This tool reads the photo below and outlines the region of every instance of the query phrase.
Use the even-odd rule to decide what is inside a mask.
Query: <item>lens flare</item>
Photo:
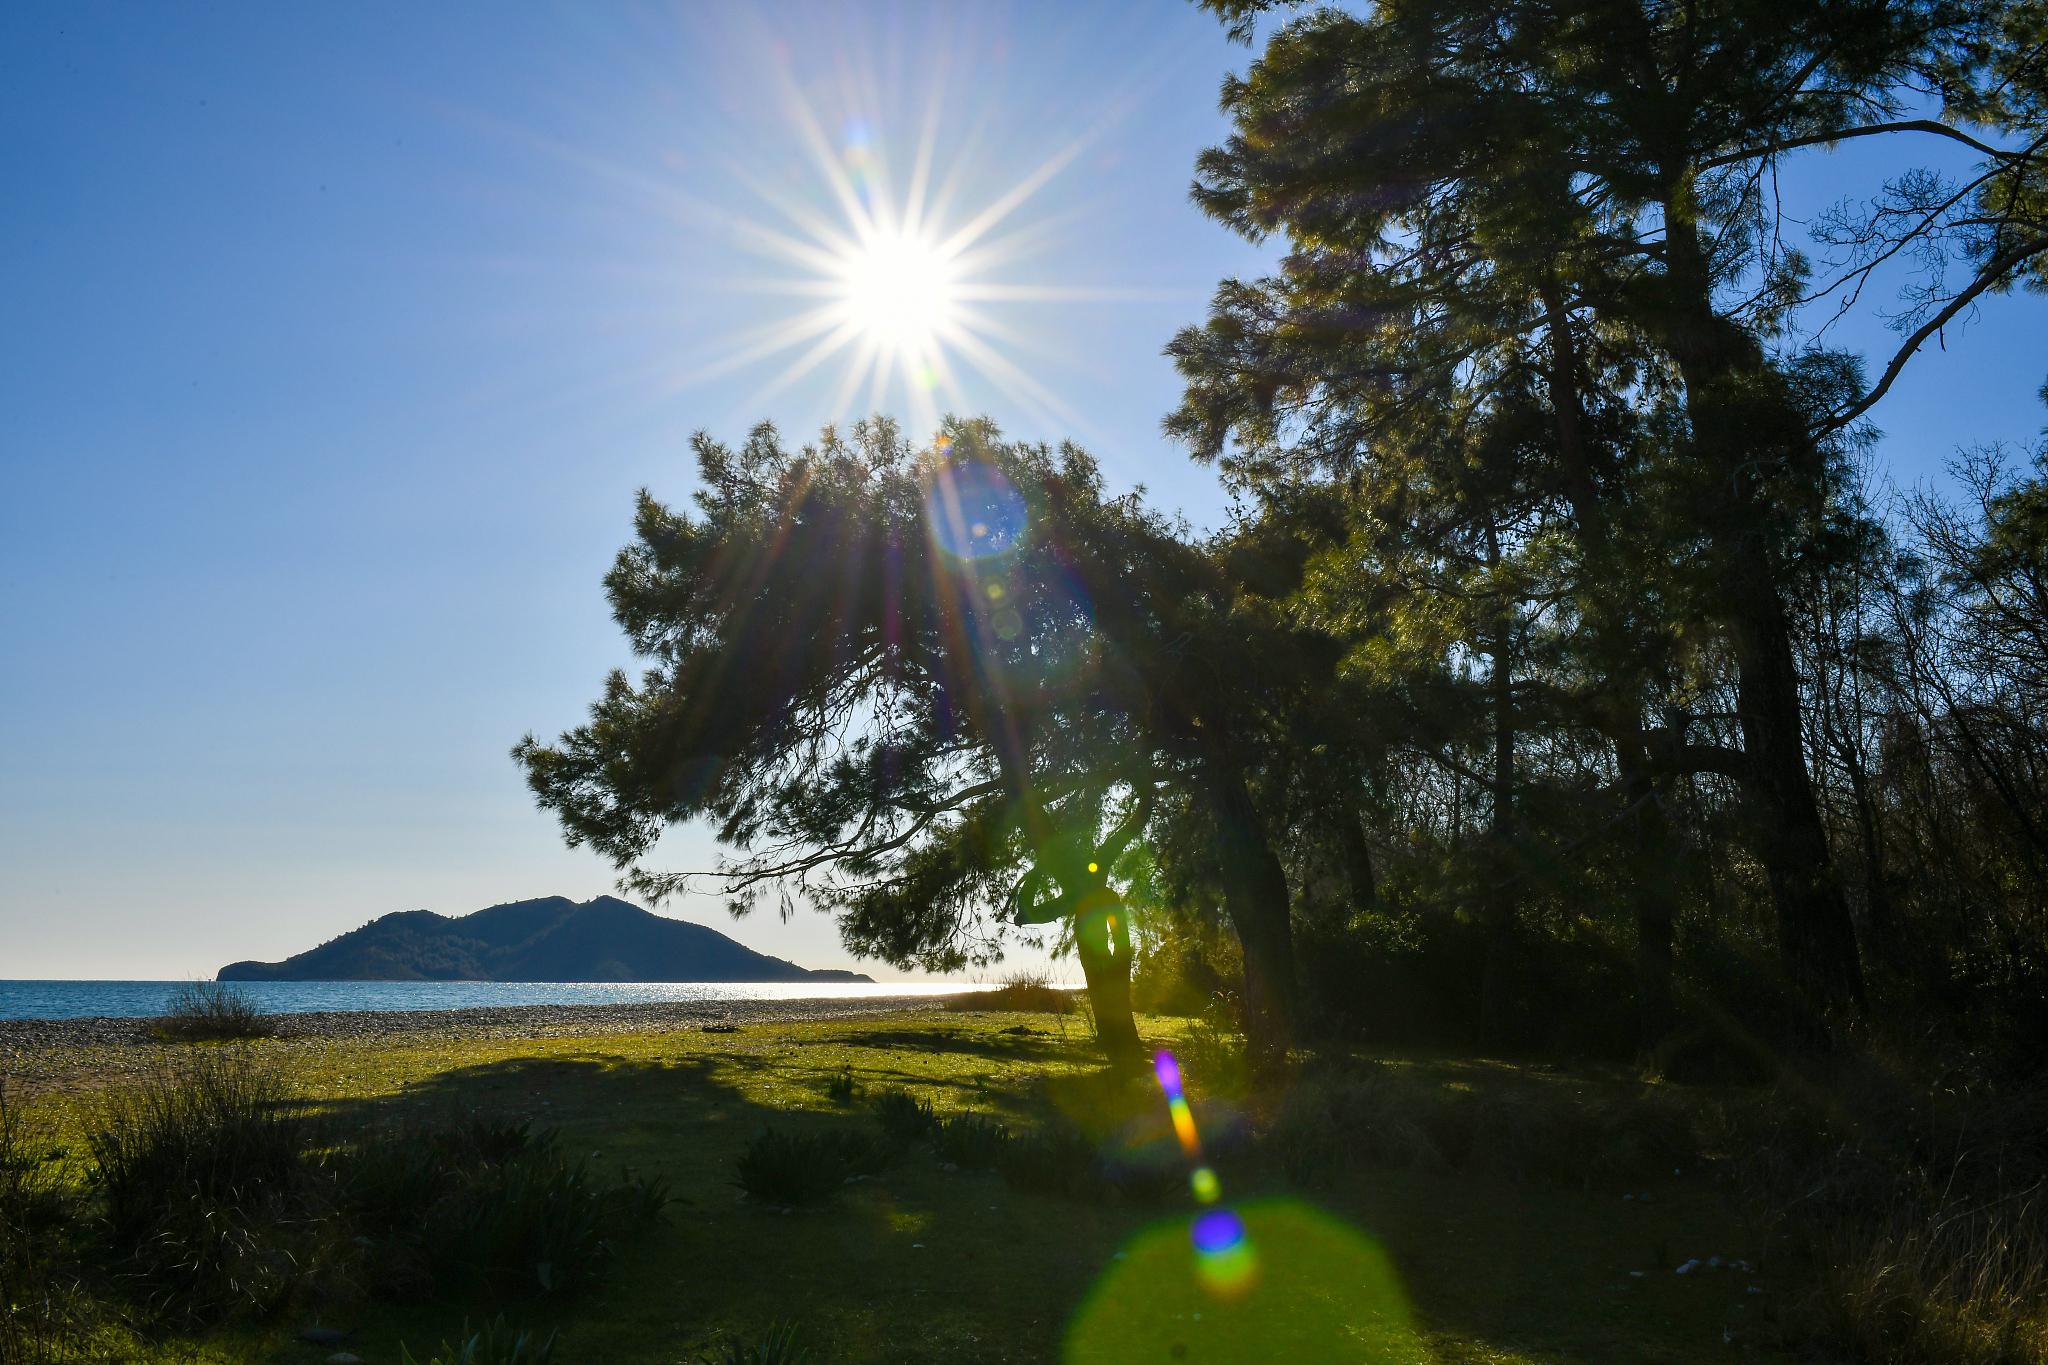
[[[1028,525],[1028,511],[1023,495],[1000,470],[980,459],[962,459],[941,465],[930,481],[923,502],[928,533],[943,550],[958,559],[985,560],[1014,550],[1023,541]]]
[[[1212,1295],[1229,1299],[1243,1295],[1257,1278],[1257,1259],[1240,1217],[1229,1208],[1214,1208],[1195,1217],[1190,1226],[1190,1237],[1195,1253],[1196,1280]],[[1171,1053],[1163,1050],[1154,1055],[1155,1075],[1167,1100],[1173,1128],[1186,1157],[1196,1165],[1190,1176],[1190,1189],[1198,1203],[1213,1205],[1221,1198],[1220,1181],[1213,1169],[1203,1163],[1198,1133],[1190,1104],[1186,1098],[1181,1068]]]

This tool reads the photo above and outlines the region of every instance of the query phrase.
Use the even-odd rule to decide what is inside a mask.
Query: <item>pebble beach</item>
[[[641,1033],[714,1031],[815,1020],[861,1017],[934,1007],[931,995],[841,998],[587,1005],[538,1005],[427,1011],[332,1011],[271,1016],[280,1042],[317,1048],[333,1042],[517,1040]],[[0,1081],[20,1093],[91,1088],[147,1072],[170,1047],[155,1034],[156,1021],[148,1018],[100,1017],[47,1020],[0,1020]]]

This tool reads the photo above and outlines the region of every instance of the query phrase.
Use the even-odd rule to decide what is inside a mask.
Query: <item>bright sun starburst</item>
[[[918,233],[887,230],[870,233],[841,262],[843,293],[841,303],[846,320],[859,328],[865,340],[876,347],[892,350],[907,367],[922,363],[956,328],[955,278],[951,260],[940,244]]]
[[[942,155],[940,131],[958,122],[958,103],[934,94],[917,136],[894,144],[860,117],[822,118],[786,70],[781,74],[791,120],[819,177],[804,194],[746,164],[731,168],[775,212],[765,220],[721,214],[737,243],[773,261],[772,276],[730,285],[807,301],[773,323],[719,342],[717,359],[681,380],[691,385],[781,355],[788,359],[761,387],[740,398],[743,411],[757,414],[776,396],[815,372],[837,376],[829,404],[836,421],[886,410],[903,417],[912,431],[931,432],[942,410],[961,411],[995,392],[1034,416],[1073,430],[1086,425],[1015,357],[1032,349],[1058,360],[1057,352],[1006,317],[1016,305],[1105,302],[1140,297],[1127,291],[1029,281],[1020,263],[1047,254],[1057,236],[1054,222],[1022,211],[1114,121],[1107,112],[1076,137],[977,193],[971,183],[1002,162],[967,144]],[[897,179],[888,148],[905,152],[908,173]],[[982,382],[979,396],[964,387],[970,375]]]

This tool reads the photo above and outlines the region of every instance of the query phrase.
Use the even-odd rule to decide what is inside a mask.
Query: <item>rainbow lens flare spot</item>
[[[1220,1196],[1220,1182],[1214,1171],[1205,1165],[1197,1168],[1191,1173],[1190,1180],[1191,1190],[1198,1202],[1205,1204],[1215,1203]]]
[[[1240,1217],[1230,1209],[1217,1209],[1196,1216],[1191,1226],[1191,1240],[1195,1249],[1197,1278],[1205,1289],[1218,1296],[1233,1297],[1248,1290],[1256,1276],[1256,1258]]]
[[[1160,1051],[1155,1056],[1155,1073],[1162,1088],[1170,1101],[1181,1096],[1183,1089],[1182,1077],[1176,1060],[1170,1052]]]
[[[945,552],[959,559],[976,560],[985,559],[1014,550],[1024,538],[1029,514],[1024,497],[1008,477],[984,460],[964,459],[944,462],[933,475],[924,496],[924,509],[929,535]]]

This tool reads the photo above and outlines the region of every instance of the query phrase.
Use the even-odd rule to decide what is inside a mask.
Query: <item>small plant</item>
[[[862,1088],[854,1078],[850,1068],[846,1068],[829,1080],[826,1087],[826,1095],[833,1103],[843,1106],[851,1105],[860,1095]]]
[[[994,1120],[978,1114],[959,1114],[939,1121],[933,1131],[934,1148],[940,1159],[965,1169],[980,1170],[991,1169],[997,1166],[1011,1140],[1009,1128]]]
[[[796,1324],[784,1321],[771,1327],[765,1335],[751,1344],[730,1340],[723,1341],[705,1349],[698,1357],[697,1365],[801,1365],[810,1360],[809,1352],[799,1346]]]
[[[850,1173],[845,1145],[834,1136],[804,1132],[788,1133],[769,1128],[756,1135],[741,1154],[734,1181],[752,1200],[773,1205],[794,1205],[820,1202],[838,1189]]]
[[[906,1090],[896,1088],[879,1092],[872,1098],[870,1106],[885,1136],[897,1146],[906,1146],[930,1137],[938,1122],[930,1101],[913,1096]]]
[[[472,1333],[465,1321],[459,1344],[452,1345],[444,1341],[438,1351],[423,1362],[416,1357],[401,1343],[400,1365],[550,1365],[556,1340],[555,1332],[542,1337],[528,1330],[510,1328],[501,1315],[478,1332]]]
[[[156,1031],[160,1037],[180,1041],[233,1041],[275,1037],[278,1031],[275,1021],[261,1010],[247,992],[232,984],[197,980],[179,987],[172,995],[165,1015],[157,1022]]]

